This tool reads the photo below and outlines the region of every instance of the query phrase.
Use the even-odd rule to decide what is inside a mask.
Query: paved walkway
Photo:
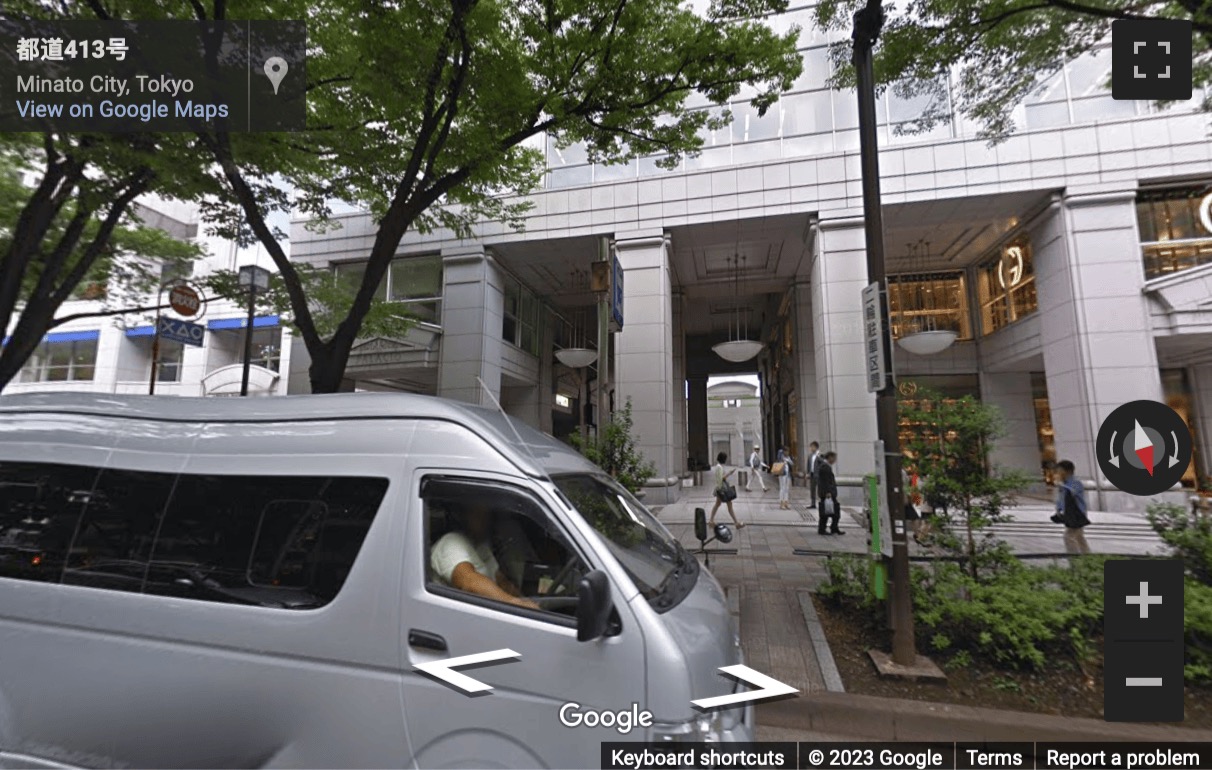
[[[748,664],[805,692],[825,690],[822,668],[814,652],[801,603],[826,578],[825,555],[794,555],[795,548],[819,552],[867,552],[867,535],[861,510],[844,507],[841,525],[846,535],[820,537],[816,530],[816,511],[808,507],[808,490],[801,486],[792,488],[792,510],[780,510],[773,485],[768,492],[740,490],[733,507],[746,528],[735,532],[731,544],[714,543],[707,547],[736,547],[737,555],[714,554],[710,558],[710,569],[730,593],[730,599],[739,610],[742,641]],[[1141,514],[1093,512],[1086,536],[1094,552],[1141,555],[1162,552],[1162,544]],[[1012,511],[1015,520],[992,528],[1019,553],[1058,553],[1063,551],[1061,527],[1049,521],[1052,506],[1035,499],[1027,499]],[[701,507],[710,513],[714,500],[708,487],[684,488],[679,502],[655,508],[659,518],[690,551],[699,548],[693,532],[694,508]],[[715,521],[732,524],[725,508],[721,507]],[[927,551],[911,543],[912,553],[923,554]]]

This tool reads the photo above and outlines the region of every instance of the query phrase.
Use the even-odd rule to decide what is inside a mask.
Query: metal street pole
[[[882,217],[872,51],[884,23],[884,12],[880,0],[868,0],[867,5],[854,14],[853,61],[856,70],[863,198],[866,244],[868,281],[880,285],[880,309],[885,371],[891,374],[892,344],[886,288],[884,233]],[[892,541],[890,615],[892,630],[892,660],[896,665],[911,666],[917,661],[910,589],[910,575],[902,482],[902,459],[898,435],[897,399],[891,376],[887,376],[877,396],[877,434],[884,447],[888,513],[892,521]]]
[[[253,331],[255,315],[256,286],[249,286],[249,293],[243,355],[243,366],[240,396],[247,396],[250,376]]]

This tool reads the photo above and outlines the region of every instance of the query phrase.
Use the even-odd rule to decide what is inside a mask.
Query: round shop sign
[[[174,312],[186,319],[199,315],[203,306],[203,299],[200,292],[189,284],[181,283],[171,287],[168,298],[169,304]]]

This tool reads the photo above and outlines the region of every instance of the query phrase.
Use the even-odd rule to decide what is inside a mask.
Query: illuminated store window
[[[1137,198],[1137,213],[1146,278],[1154,278],[1212,262],[1212,184],[1188,188],[1140,191]]]
[[[1034,278],[1032,252],[1029,242],[1025,239],[1018,239],[1005,245],[996,257],[980,266],[978,273],[978,291],[980,303],[982,334],[990,334],[1036,311],[1038,303]]]
[[[955,331],[961,340],[972,338],[964,276],[960,272],[891,276],[889,280],[889,305],[892,333],[895,340],[909,334],[926,331]]]

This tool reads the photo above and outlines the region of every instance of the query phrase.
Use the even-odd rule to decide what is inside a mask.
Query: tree
[[[1004,432],[1002,416],[996,407],[967,396],[957,399],[946,398],[936,392],[921,389],[912,400],[902,398],[899,409],[902,422],[909,427],[909,437],[902,442],[907,473],[917,473],[923,480],[924,497],[934,502],[935,512],[932,516],[939,529],[935,539],[943,548],[957,555],[971,578],[977,579],[981,568],[998,564],[1008,556],[1005,545],[984,531],[989,525],[1010,519],[1004,509],[1014,502],[1014,493],[1028,486],[1028,478],[1021,472],[996,468],[989,457],[994,443]]]
[[[923,115],[907,127],[910,133],[925,131],[949,119],[952,110],[981,126],[981,135],[996,141],[1015,130],[1012,112],[1036,87],[1070,61],[1109,39],[1111,23],[1117,19],[1169,18],[1191,20],[1194,30],[1193,80],[1196,91],[1212,82],[1212,5],[1204,0],[909,0],[903,5],[885,4],[891,12],[875,53],[875,79],[902,98],[918,98],[928,103]],[[849,32],[852,13],[867,0],[822,0],[816,11],[817,22],[825,27]],[[838,87],[853,87],[855,74],[849,62],[850,45],[848,40],[835,44],[832,56],[839,67],[832,83]],[[951,94],[948,98],[947,75],[952,74]],[[1212,101],[1204,100],[1203,109],[1212,109]]]
[[[787,0],[715,0],[705,15],[698,15],[680,0],[419,0],[406,3],[323,0],[245,4],[230,9],[223,0],[188,5],[201,19],[258,18],[308,18],[309,131],[265,144],[237,135],[200,131],[197,139],[213,156],[226,181],[229,195],[215,205],[228,213],[237,206],[243,216],[242,234],[259,240],[275,262],[300,335],[311,357],[310,380],[314,392],[332,392],[340,388],[348,358],[405,233],[443,228],[467,238],[478,221],[497,220],[519,229],[529,205],[521,196],[536,189],[546,161],[529,142],[546,134],[563,146],[584,141],[593,162],[620,162],[640,155],[663,154],[667,167],[701,146],[703,131],[727,124],[726,112],[689,109],[687,99],[697,91],[719,106],[748,86],[754,89],[753,103],[763,113],[800,73],[802,65],[796,50],[797,29],[777,36],[759,18],[786,9]],[[328,227],[334,198],[369,209],[376,227],[360,285],[347,307],[324,306],[335,324],[330,333],[318,321],[306,277],[288,258],[266,218],[274,209],[290,206],[314,219],[313,226]],[[99,18],[139,18],[147,3],[87,1]],[[289,202],[268,170],[270,160],[295,193]]]
[[[187,261],[201,254],[197,247],[141,223],[135,203],[139,196],[156,188],[172,198],[192,194],[205,188],[182,159],[191,153],[180,141],[167,143],[149,136],[114,137],[65,134],[50,127],[42,134],[0,134],[0,330],[11,329],[10,339],[0,349],[0,390],[13,379],[50,329],[82,315],[111,315],[111,309],[56,318],[62,304],[85,288],[92,298],[121,298],[154,285],[161,264]],[[173,167],[173,179],[166,179],[163,171]]]
[[[616,410],[597,437],[582,438],[578,432],[570,436],[571,444],[589,460],[607,472],[632,493],[638,492],[647,481],[655,475],[657,467],[651,462],[646,460],[637,447],[633,429],[631,402],[628,398],[622,410]]]

